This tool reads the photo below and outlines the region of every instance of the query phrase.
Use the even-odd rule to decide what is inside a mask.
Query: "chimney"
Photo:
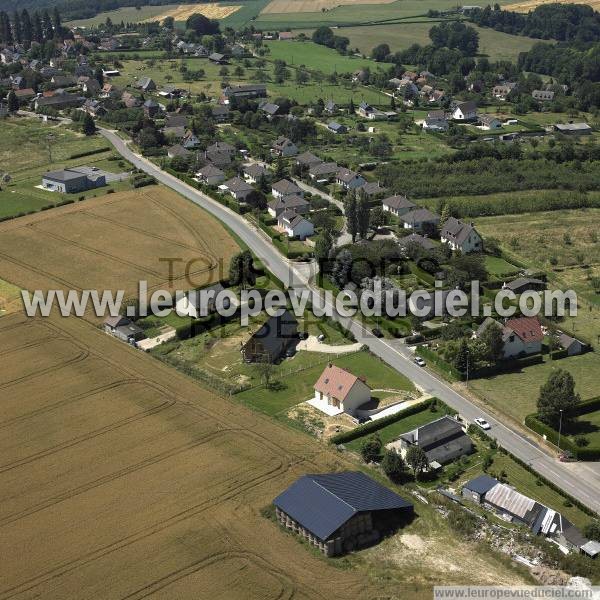
[[[328,365],[329,368],[332,368],[333,366],[332,362],[329,362]]]

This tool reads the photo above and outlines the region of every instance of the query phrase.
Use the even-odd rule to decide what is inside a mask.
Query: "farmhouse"
[[[110,316],[104,320],[104,331],[121,340],[134,345],[136,342],[146,338],[143,330],[129,319],[123,316],[118,316],[114,317]]]
[[[272,153],[277,156],[283,157],[287,157],[294,156],[298,154],[298,148],[292,141],[285,137],[280,137],[275,140],[272,146]]]
[[[510,95],[513,91],[516,88],[517,84],[512,82],[507,82],[501,85],[497,85],[493,88],[492,93],[493,97],[503,101],[507,100]]]
[[[284,310],[275,316],[271,316],[251,337],[242,347],[241,351],[245,362],[267,362],[273,364],[281,360],[285,355],[289,348],[297,343],[298,339],[298,323],[295,317],[291,312]]]
[[[283,31],[278,33],[278,39],[281,41],[287,41],[295,39],[296,36],[294,32],[290,31]]]
[[[34,109],[37,111],[42,108],[54,108],[58,110],[71,107],[80,107],[86,99],[75,94],[65,93],[57,93],[52,96],[45,97],[43,96],[36,98],[34,102]]]
[[[301,196],[297,195],[288,196],[274,199],[268,203],[268,211],[271,216],[278,218],[284,211],[292,211],[299,214],[303,214],[309,211],[309,203]]]
[[[311,402],[312,406],[331,416],[345,412],[351,415],[362,405],[370,401],[371,397],[371,391],[365,380],[329,362],[314,386],[315,394]]]
[[[467,102],[459,103],[454,109],[452,113],[452,119],[460,121],[474,121],[477,117],[477,104],[473,101],[469,101]]]
[[[449,217],[441,231],[441,241],[449,245],[454,250],[459,250],[463,253],[480,252],[483,250],[483,240],[472,224],[467,224],[453,217]]]
[[[292,210],[285,210],[278,215],[278,227],[284,231],[289,238],[297,238],[301,240],[304,240],[314,234],[314,225],[309,220]]]
[[[484,130],[489,130],[498,129],[502,128],[502,122],[497,118],[492,115],[487,114],[483,114],[479,116],[480,128]]]
[[[318,475],[307,475],[300,478],[274,500],[277,518],[280,524],[303,537],[328,557],[342,554],[363,546],[375,543],[386,533],[395,530],[404,521],[412,517],[413,505],[361,472],[342,472]]]
[[[403,223],[404,228],[408,229],[412,229],[416,231],[434,231],[439,224],[440,218],[437,214],[433,213],[427,209],[421,208],[416,208],[400,216],[400,218]]]
[[[139,80],[135,86],[138,89],[142,91],[147,92],[156,90],[156,83],[150,77],[144,77]]]
[[[523,317],[510,319],[503,325],[489,317],[484,320],[475,333],[475,337],[480,337],[485,330],[494,323],[501,327],[502,331],[503,349],[503,359],[509,359],[539,353],[540,353],[542,348],[543,334],[539,320],[535,317]]]
[[[220,105],[212,106],[211,111],[212,115],[216,122],[220,123],[225,122],[230,118],[230,114],[231,110],[228,104],[224,104]]]
[[[407,433],[403,434],[398,438],[398,442],[392,442],[392,445],[398,444],[401,455],[405,457],[409,447],[416,446],[421,448],[426,454],[430,467],[435,468],[448,463],[461,456],[471,453],[474,448],[470,438],[466,434],[461,423],[449,416],[444,416],[436,420]]]
[[[102,187],[106,185],[106,179],[104,175],[92,175],[72,169],[66,169],[64,170],[54,171],[44,174],[42,178],[42,185],[46,190],[64,193],[75,193],[97,188]]]
[[[396,195],[383,199],[382,202],[383,210],[391,213],[397,216],[401,216],[417,208],[415,204],[408,200],[405,196],[400,195]]]
[[[358,188],[364,185],[366,181],[361,175],[349,169],[345,168],[339,168],[336,174],[336,183],[342,187],[347,190],[353,190]]]

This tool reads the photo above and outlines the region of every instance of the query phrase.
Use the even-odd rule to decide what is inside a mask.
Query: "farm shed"
[[[413,505],[361,472],[342,472],[318,475],[306,475],[300,478],[274,500],[277,518],[281,525],[302,536],[328,556],[335,556],[379,541],[383,533],[394,529],[413,515]]]

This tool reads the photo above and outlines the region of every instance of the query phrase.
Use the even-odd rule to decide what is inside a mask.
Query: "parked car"
[[[474,422],[480,427],[484,430],[488,430],[492,428],[491,427],[489,423],[484,419],[480,417],[479,418],[475,418]]]
[[[373,335],[378,338],[380,338],[384,337],[384,335],[380,328],[374,328],[372,331]]]
[[[426,363],[424,359],[420,357],[415,357],[414,361],[415,363],[416,364],[421,367],[425,367],[426,365]]]
[[[325,336],[324,334],[320,334],[317,339],[318,339],[319,342],[323,342],[325,340]]]
[[[362,417],[358,419],[358,423],[359,425],[362,424],[369,422],[372,420],[370,416],[365,416],[367,417]]]

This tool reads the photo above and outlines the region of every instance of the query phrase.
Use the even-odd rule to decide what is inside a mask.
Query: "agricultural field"
[[[170,16],[174,17],[175,21],[185,21],[191,14],[200,13],[212,19],[223,19],[232,15],[239,9],[240,5],[223,5],[219,3],[178,4],[174,4],[158,6],[152,5],[147,5],[136,7],[123,7],[112,11],[102,12],[91,18],[71,21],[65,24],[70,27],[89,27],[101,24],[109,17],[115,24],[122,21],[133,23],[157,21],[161,21]]]
[[[214,218],[166,188],[151,186],[139,190],[112,194],[99,199],[88,200],[0,224],[0,277],[29,289],[124,290],[126,298],[137,294],[137,281],[146,280],[150,291],[168,286],[169,264],[160,257],[180,260],[173,265],[173,290],[202,286],[226,276],[230,257],[239,250],[237,244]]]
[[[526,13],[532,11],[538,6],[551,3],[564,3],[566,4],[573,3],[569,0],[526,0],[522,2],[511,2],[505,5],[504,4],[504,9],[516,12]],[[591,6],[596,11],[600,10],[600,0],[583,0],[577,3]]]
[[[405,49],[415,43],[423,45],[430,43],[429,30],[435,23],[430,21],[421,23],[408,21],[391,24],[369,25],[343,28],[339,34],[349,38],[351,48],[358,48],[361,53],[369,55],[374,47],[382,43],[387,43],[393,52]],[[522,36],[511,35],[488,28],[483,28],[470,24],[479,33],[480,39],[479,54],[487,56],[492,60],[507,60],[516,61],[520,52],[528,51],[538,40]]]
[[[124,172],[130,170],[130,165],[121,159],[111,160],[115,155],[106,140],[98,135],[87,137],[62,124],[44,123],[36,118],[14,117],[0,121],[0,138],[3,142],[0,148],[0,164],[11,176],[10,184],[0,184],[0,218],[38,210],[81,195],[88,197],[105,195],[108,189],[117,190],[131,188],[128,182],[115,182],[106,187],[88,191],[77,195],[51,192],[35,187],[41,184],[41,177],[47,171],[79,166],[94,166],[99,169],[114,173]],[[72,158],[78,154],[89,152],[93,154],[84,157]]]
[[[16,312],[21,308],[21,301],[20,288],[6,281],[0,280],[0,316],[2,316]]]
[[[271,0],[261,12],[261,14],[298,12],[296,13],[316,12],[333,9],[339,6],[352,5],[356,4],[354,0]],[[360,0],[361,5],[380,4],[388,4],[396,0]]]
[[[429,0],[425,3],[418,0],[396,0],[395,2],[370,4],[364,2],[348,4],[341,2],[336,2],[334,7],[330,9],[309,11],[300,10],[299,6],[310,8],[310,4],[293,0],[276,0],[276,6],[283,6],[287,9],[277,13],[268,5],[257,18],[254,23],[256,27],[264,30],[301,29],[315,28],[321,25],[338,26],[344,26],[383,23],[387,21],[398,21],[403,19],[418,20],[426,20],[427,13],[430,9],[437,10],[456,10],[456,3],[451,0]],[[337,34],[345,35],[343,30]],[[506,4],[503,0],[500,4]],[[387,40],[390,44],[393,40]]]

